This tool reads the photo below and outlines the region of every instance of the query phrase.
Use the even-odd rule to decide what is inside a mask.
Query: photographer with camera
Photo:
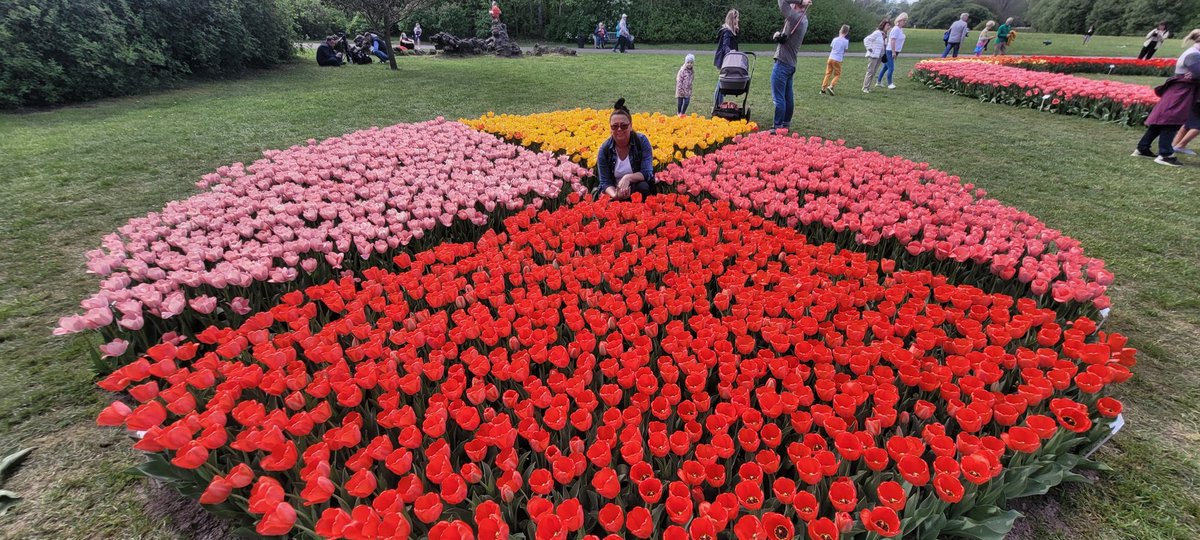
[[[796,70],[797,52],[803,41],[808,25],[807,10],[813,0],[778,0],[779,9],[784,18],[784,25],[782,30],[775,33],[772,38],[777,44],[774,58],[775,62],[771,76],[771,86],[775,109],[772,129],[789,128],[794,110],[793,78]]]
[[[328,35],[323,43],[317,48],[316,55],[317,62],[319,66],[341,66],[344,61],[344,57],[342,53],[336,52],[335,48],[341,40],[338,35]]]

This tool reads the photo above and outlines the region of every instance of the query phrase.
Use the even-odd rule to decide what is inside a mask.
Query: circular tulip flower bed
[[[599,148],[610,135],[609,119],[612,110],[576,109],[527,115],[514,115],[489,113],[477,119],[461,121],[470,126],[497,135],[521,145],[544,151],[565,154],[573,161],[587,167],[594,167]],[[744,120],[734,121],[692,115],[681,117],[655,113],[638,113],[633,115],[633,129],[647,136],[653,147],[655,168],[700,154],[738,135],[756,130],[758,124]]]
[[[984,61],[964,60],[954,61],[924,60],[917,63],[910,75],[930,87],[986,101],[1042,110],[1058,114],[1069,114],[1129,125],[1137,125],[1143,122],[1158,101],[1153,89],[1147,86],[1107,80],[1097,80],[1063,74],[1006,66]]]
[[[905,268],[931,268],[946,275],[962,273],[961,281],[990,284],[990,288],[1012,295],[1031,293],[1045,304],[1060,303],[1066,317],[1076,317],[1088,303],[1101,310],[1110,307],[1105,292],[1113,277],[1101,260],[1085,256],[1079,242],[1051,228],[1030,215],[986,197],[984,190],[961,184],[958,178],[920,163],[847,146],[840,141],[759,133],[741,137],[712,153],[670,166],[657,176],[658,181],[675,187],[678,192],[730,201],[738,208],[752,209],[819,240],[838,242],[840,247],[868,250],[872,255],[902,261]]]
[[[1120,403],[1104,395],[1108,386],[1128,379],[1134,351],[1084,317],[1066,323],[1031,300],[949,283],[937,273],[896,271],[892,261],[808,241],[801,233],[724,202],[697,203],[676,194],[627,203],[581,201],[573,194],[569,205],[554,211],[525,209],[473,243],[443,244],[392,260],[392,271],[374,269],[288,293],[235,327],[210,326],[191,338],[165,341],[101,381],[106,390],[128,393],[136,403],[114,402],[99,415],[98,423],[134,429],[151,460],[142,470],[166,478],[207,505],[249,517],[258,534],[320,537],[539,538],[595,537],[678,538],[936,538],[940,533],[987,539],[1008,530],[1017,514],[1001,509],[1008,498],[1044,492],[1081,463],[1077,455],[1120,411]]]
[[[389,263],[393,251],[403,247],[420,249],[444,240],[461,241],[477,239],[481,227],[496,226],[502,218],[526,206],[558,205],[566,192],[581,190],[586,171],[562,157],[533,152],[457,123],[442,120],[369,129],[280,151],[265,151],[264,158],[248,166],[238,163],[205,176],[197,185],[206,191],[133,220],[103,240],[103,248],[88,253],[88,271],[103,278],[99,292],[82,302],[83,314],[64,317],[55,333],[66,334],[98,328],[107,342],[99,351],[109,359],[101,369],[127,362],[164,334],[208,325],[220,321],[237,322],[269,301],[290,283],[312,284],[340,274]]]

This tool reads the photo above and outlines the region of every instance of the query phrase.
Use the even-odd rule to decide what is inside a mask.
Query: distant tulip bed
[[[1121,124],[1136,125],[1142,123],[1159,100],[1152,88],[1142,85],[1114,81],[1089,79],[1065,74],[1039,71],[971,59],[950,61],[938,60],[925,60],[918,62],[911,73],[913,78],[931,87],[974,98],[984,101],[1037,109],[1059,114],[1077,115]]]
[[[105,280],[80,314],[62,318],[58,334],[95,330],[105,339],[96,356],[101,389],[119,394],[96,422],[131,430],[148,460],[138,467],[257,535],[315,538],[843,538],[1001,538],[1020,516],[1005,503],[1082,477],[1075,471],[1102,466],[1081,457],[1106,434],[1123,407],[1110,390],[1131,377],[1136,357],[1123,336],[1100,330],[1111,274],[1072,239],[927,165],[790,133],[745,133],[754,127],[692,117],[659,134],[654,144],[698,153],[680,160],[663,159],[658,176],[668,193],[622,202],[587,198],[581,147],[529,150],[557,137],[550,131],[509,141],[444,120],[371,129],[266,154],[259,162],[221,167],[200,181],[202,193],[131,221],[88,255],[88,268]]]
[[[1060,73],[1100,73],[1118,75],[1170,76],[1174,70],[1177,61],[1173,58],[1142,59],[1122,57],[1091,57],[1045,56],[1030,55],[1032,56],[1001,56],[981,57],[970,60],[986,62],[1038,71],[1046,71]]]

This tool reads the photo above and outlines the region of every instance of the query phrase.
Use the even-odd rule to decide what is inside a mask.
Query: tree
[[[386,45],[391,70],[397,70],[396,55],[390,40],[391,33],[396,24],[417,11],[428,8],[433,4],[433,0],[329,0],[330,4],[338,7],[349,13],[361,13],[375,31],[379,33]]]

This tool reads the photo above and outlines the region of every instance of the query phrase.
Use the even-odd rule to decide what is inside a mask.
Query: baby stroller
[[[754,52],[743,52],[734,50],[728,52],[722,61],[722,65],[719,71],[718,88],[723,96],[744,96],[741,106],[736,105],[736,100],[727,103],[724,100],[713,109],[712,116],[731,120],[750,119],[751,109],[747,106],[750,84],[757,59]],[[753,62],[749,61],[751,57],[755,58]]]

